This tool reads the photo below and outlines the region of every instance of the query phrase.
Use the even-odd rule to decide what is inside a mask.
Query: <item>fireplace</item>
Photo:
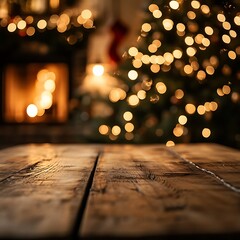
[[[67,63],[30,63],[28,64],[10,64],[6,66],[3,77],[3,120],[7,123],[61,123],[66,121],[68,116],[68,110],[69,76]]]

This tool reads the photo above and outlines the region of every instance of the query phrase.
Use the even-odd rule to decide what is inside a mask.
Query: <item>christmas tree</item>
[[[206,1],[166,0],[164,1],[153,1],[146,11],[146,18],[141,27],[141,31],[136,46],[130,47],[114,76],[119,80],[119,86],[112,88],[107,99],[102,98],[101,102],[109,109],[107,116],[99,116],[93,119],[93,127],[97,127],[103,141],[146,143],[151,142],[164,143],[168,146],[184,142],[201,142],[205,141],[216,142],[237,147],[240,147],[240,79],[239,62],[240,48],[239,39],[240,15],[240,3],[211,2],[211,8]]]

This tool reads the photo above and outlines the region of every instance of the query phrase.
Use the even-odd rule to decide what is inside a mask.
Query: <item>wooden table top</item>
[[[7,148],[0,150],[0,239],[177,239],[240,239],[240,151],[214,144],[195,144],[179,145],[169,148],[162,145],[100,145],[66,144],[31,144]]]

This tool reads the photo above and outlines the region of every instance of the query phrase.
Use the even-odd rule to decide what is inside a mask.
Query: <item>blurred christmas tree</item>
[[[115,75],[124,85],[113,88],[109,94],[109,99],[101,100],[112,110],[108,118],[97,118],[93,119],[99,126],[98,130],[103,141],[107,139],[111,141],[144,143],[149,142],[165,143],[169,146],[181,142],[196,142],[211,141],[233,146],[240,147],[240,72],[239,67],[240,43],[239,38],[240,16],[240,5],[236,2],[211,2],[211,8],[206,1],[167,0],[161,1],[156,0],[148,6],[146,13],[146,19],[142,25],[141,32],[136,46],[130,47],[124,58],[123,62]]]

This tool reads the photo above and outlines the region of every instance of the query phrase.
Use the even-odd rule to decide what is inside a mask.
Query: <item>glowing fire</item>
[[[34,102],[34,104],[29,104],[26,110],[28,116],[32,118],[37,116],[41,116],[44,115],[46,109],[48,109],[52,107],[53,101],[53,94],[55,90],[56,86],[55,82],[56,76],[54,72],[49,71],[46,69],[42,69],[37,73],[37,77],[35,85],[35,90],[36,94]]]

